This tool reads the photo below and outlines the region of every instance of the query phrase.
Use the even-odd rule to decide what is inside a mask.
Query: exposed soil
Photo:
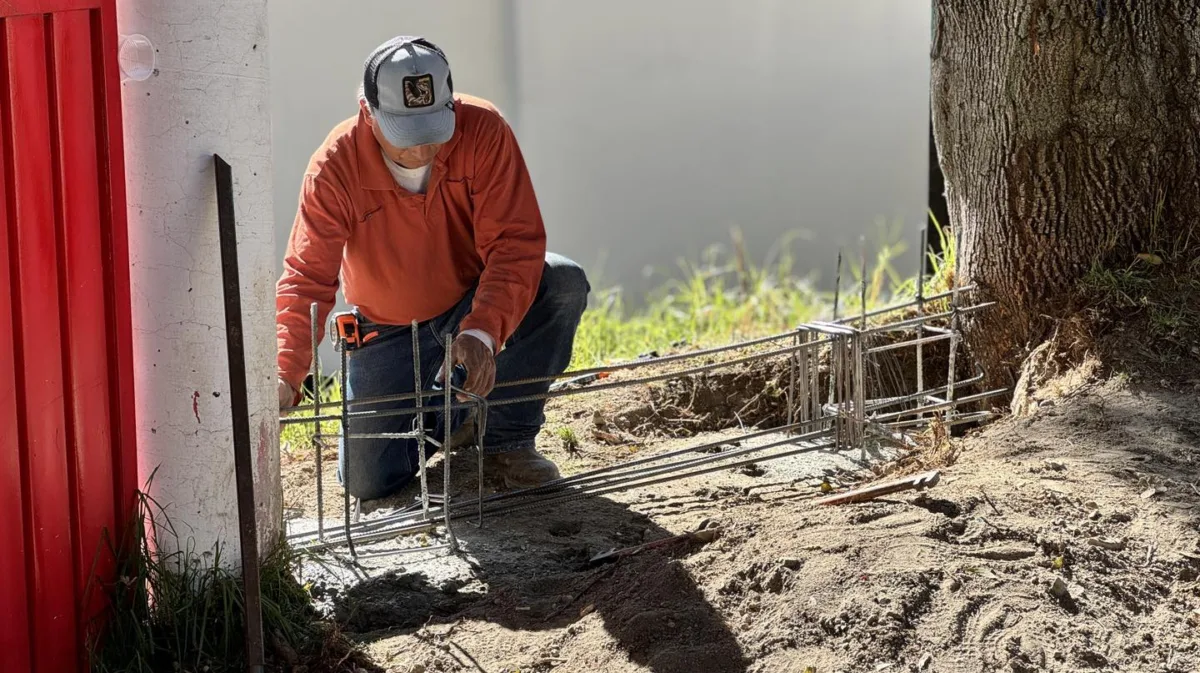
[[[321,581],[313,588],[379,666],[388,671],[830,672],[835,671],[1192,671],[1200,669],[1200,464],[1200,380],[1153,383],[1094,378],[1075,369],[1043,385],[1019,418],[1009,417],[919,457],[920,467],[941,466],[943,481],[926,495],[904,495],[857,505],[815,509],[809,500],[820,493],[820,475],[783,475],[771,469],[744,470],[489,520],[483,530],[459,526],[466,554],[458,558],[433,555],[395,567],[368,564],[369,577],[346,589]],[[550,409],[543,447],[570,472],[679,444],[671,435],[692,435],[686,445],[719,435],[701,428],[677,433],[620,421],[621,411],[664,400],[700,419],[705,409],[679,402],[692,393],[684,385],[572,400]],[[592,568],[586,561],[599,552],[698,528],[719,525],[722,535],[709,545],[681,544]],[[297,510],[306,510],[309,500],[298,475],[287,493]],[[746,403],[730,393],[707,408],[720,409]],[[560,439],[560,427],[571,427],[579,445]],[[310,462],[285,465],[285,474]]]

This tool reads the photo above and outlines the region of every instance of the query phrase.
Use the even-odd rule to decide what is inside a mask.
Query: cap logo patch
[[[435,103],[433,76],[429,75],[407,76],[402,81],[403,87],[404,103],[407,108],[422,108],[431,106]]]

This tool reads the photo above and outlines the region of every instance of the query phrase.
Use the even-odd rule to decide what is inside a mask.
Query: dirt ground
[[[434,554],[393,567],[373,566],[350,586],[317,582],[313,590],[383,671],[461,671],[759,672],[908,671],[1200,671],[1200,465],[1200,379],[1134,383],[1122,377],[1099,380],[1076,371],[1047,384],[1023,418],[1008,417],[954,441],[958,461],[943,467],[941,484],[924,495],[904,495],[856,505],[815,509],[821,475],[744,470],[489,520],[485,529],[458,526],[466,553],[456,559]],[[681,442],[617,420],[620,412],[655,396],[644,391],[552,408],[542,446],[570,472]],[[722,536],[707,545],[680,545],[593,568],[586,561],[595,553],[703,527],[719,526]],[[288,464],[290,506],[301,515],[311,504],[305,461]],[[564,426],[571,427],[580,446],[564,447]],[[686,440],[692,444],[712,435],[705,430]],[[827,479],[849,481],[844,471]]]

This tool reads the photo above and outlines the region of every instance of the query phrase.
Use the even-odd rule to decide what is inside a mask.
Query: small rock
[[[1151,487],[1142,492],[1139,496],[1143,499],[1149,499],[1155,496],[1158,492],[1157,488]]]
[[[1098,521],[1103,517],[1102,513],[1098,510],[1094,510],[1090,513],[1089,518],[1093,521]]]
[[[1066,465],[1061,462],[1049,459],[1045,459],[1043,462],[1046,468],[1055,471],[1066,471]]]
[[[1086,541],[1092,546],[1098,547],[1112,551],[1120,551],[1126,548],[1126,541],[1122,538],[1106,538],[1093,537]]]
[[[922,671],[929,667],[932,661],[932,655],[927,652],[918,660],[917,667],[918,671]]]
[[[956,592],[961,588],[962,584],[960,580],[956,577],[949,577],[943,584],[943,588],[948,591],[952,592]]]
[[[1065,598],[1069,596],[1069,589],[1066,583],[1060,578],[1055,578],[1055,579],[1049,590],[1050,594],[1055,597],[1061,599]]]
[[[786,558],[781,560],[781,565],[789,570],[795,571],[800,569],[803,565],[803,560],[798,558]]]
[[[422,664],[415,664],[409,669],[408,673],[425,673],[426,667]]]

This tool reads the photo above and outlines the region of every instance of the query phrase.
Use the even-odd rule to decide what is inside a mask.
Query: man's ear
[[[368,119],[372,119],[370,110],[366,100],[360,97],[359,100],[360,108],[366,115]]]

